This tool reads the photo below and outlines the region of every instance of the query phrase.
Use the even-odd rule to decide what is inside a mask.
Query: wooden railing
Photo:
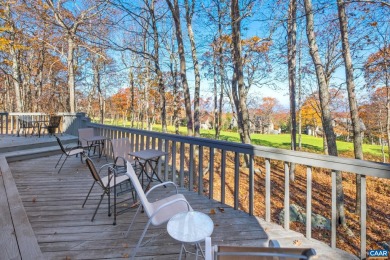
[[[91,127],[95,129],[96,134],[103,135],[110,139],[126,137],[130,139],[133,145],[132,149],[136,151],[144,149],[151,148],[167,151],[169,155],[164,158],[158,167],[159,173],[163,173],[165,180],[170,180],[190,190],[195,190],[200,194],[206,194],[209,198],[219,200],[222,204],[227,202],[226,188],[232,190],[233,201],[232,206],[236,209],[246,208],[247,212],[253,216],[255,209],[255,166],[264,168],[264,199],[264,217],[266,221],[271,222],[271,165],[284,164],[284,228],[289,229],[290,193],[290,187],[289,164],[292,163],[306,167],[306,216],[312,216],[312,173],[324,169],[329,169],[331,173],[331,235],[330,244],[332,248],[336,248],[337,235],[336,226],[336,170],[361,175],[361,208],[360,225],[361,229],[360,256],[363,260],[366,256],[366,214],[367,210],[366,187],[366,176],[371,176],[379,179],[390,179],[390,164],[386,164],[310,153],[223,141],[156,132],[91,123],[84,113],[71,114],[61,113],[64,117],[62,129],[66,133],[78,136],[77,129],[85,127]],[[17,128],[17,117],[21,115],[46,116],[40,113],[0,113],[1,133],[16,134]],[[243,180],[248,183],[245,191],[248,195],[247,203],[240,200],[240,184]],[[311,221],[306,221],[306,237],[311,239],[312,233]],[[227,178],[233,178],[233,187],[227,187]],[[208,188],[204,186],[204,181],[208,182]],[[243,175],[243,171],[247,172]]]
[[[43,113],[27,113],[5,112],[0,112],[0,134],[11,134],[13,135],[18,134],[20,126],[18,122],[19,117],[24,116],[31,116],[31,120],[49,120],[49,114]],[[74,135],[77,135],[77,129],[83,126],[79,125],[85,121],[80,120],[85,117],[85,113],[56,113],[62,117],[60,128],[61,132]]]
[[[203,180],[209,182],[208,195],[210,199],[219,199],[214,197],[215,192],[220,193],[220,202],[225,204],[226,196],[225,189],[227,174],[227,164],[233,163],[234,175],[233,197],[234,201],[233,205],[235,209],[239,209],[242,203],[239,199],[241,177],[240,172],[244,168],[247,172],[248,180],[248,214],[254,214],[254,190],[255,162],[264,161],[265,175],[265,220],[271,222],[271,162],[278,161],[284,163],[284,228],[289,230],[290,188],[289,163],[295,163],[306,167],[306,216],[312,216],[312,169],[322,168],[331,170],[331,247],[336,249],[336,241],[337,237],[336,226],[336,171],[342,171],[361,175],[361,212],[360,220],[361,232],[360,255],[362,259],[366,257],[366,214],[367,210],[366,189],[366,175],[390,180],[390,164],[386,164],[367,161],[302,152],[216,140],[141,130],[97,124],[84,121],[83,126],[94,127],[96,134],[103,135],[111,139],[127,137],[132,141],[134,151],[150,148],[166,150],[170,155],[163,158],[164,163],[159,166],[159,171],[163,173],[166,180],[170,180],[190,190],[197,190],[199,194],[204,194]],[[312,235],[311,221],[306,221],[306,237],[311,239]],[[216,192],[214,182],[216,180],[220,181],[220,190]],[[227,161],[227,153],[232,154],[233,162]],[[220,180],[216,179],[214,174],[217,170],[220,175]],[[218,155],[220,163],[214,163]],[[208,171],[208,178],[204,173],[206,167]]]

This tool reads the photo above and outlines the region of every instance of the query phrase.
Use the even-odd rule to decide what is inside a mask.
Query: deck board
[[[140,214],[128,238],[124,237],[135,210],[131,209],[117,217],[117,226],[112,225],[113,218],[107,216],[107,199],[104,200],[93,222],[91,218],[100,195],[100,190],[95,188],[84,209],[81,206],[93,180],[85,164],[81,164],[79,158],[69,158],[59,175],[54,167],[60,155],[53,156],[15,162],[9,164],[22,202],[30,224],[44,258],[49,259],[121,259],[129,257],[138,240],[147,221],[145,214]],[[299,239],[304,247],[314,247],[318,255],[318,259],[352,259],[350,255],[340,250],[335,250],[320,242],[306,239],[302,234],[289,230],[285,230],[280,226],[249,215],[191,191],[180,189],[195,210],[208,214],[213,220],[215,225],[212,237],[213,244],[229,244],[253,246],[260,246],[265,245],[268,239],[280,239],[282,246],[291,247],[294,240]],[[167,233],[165,224],[158,227],[150,227],[146,235],[142,246],[137,254],[137,259],[177,259],[180,248],[180,243],[171,238]],[[173,190],[161,188],[151,198],[152,200],[169,194]],[[107,163],[103,158],[98,164]],[[216,214],[209,214],[213,208]],[[218,209],[223,208],[223,213]],[[130,197],[126,195],[125,199]]]

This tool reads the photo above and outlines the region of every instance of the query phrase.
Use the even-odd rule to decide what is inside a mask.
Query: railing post
[[[361,192],[361,214],[360,218],[361,236],[361,246],[360,259],[365,259],[366,257],[366,226],[367,210],[366,191],[366,177],[365,175],[361,175],[361,182],[360,186]]]
[[[266,193],[265,198],[265,204],[266,214],[265,218],[267,222],[270,222],[271,220],[271,186],[270,167],[270,159],[266,158],[265,161],[265,167],[266,171],[265,182]]]
[[[336,199],[337,201],[337,197],[336,184],[337,186],[336,177],[336,173],[333,169],[331,174],[332,182],[332,191],[331,214],[331,246],[332,248],[336,248],[336,228],[337,222],[336,224],[337,218],[337,204]]]
[[[312,205],[312,168],[308,166],[307,169],[307,186],[306,191],[307,189],[306,204],[306,236],[309,240],[311,237],[311,225]]]
[[[285,174],[285,187],[284,206],[284,228],[288,230],[289,229],[290,215],[289,195],[289,167],[288,162],[284,162]]]

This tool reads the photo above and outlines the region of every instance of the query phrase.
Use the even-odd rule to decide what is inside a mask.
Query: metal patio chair
[[[61,170],[67,159],[72,156],[76,156],[80,155],[80,159],[82,163],[83,162],[82,159],[83,153],[84,155],[84,150],[80,147],[79,146],[73,147],[64,147],[61,141],[58,136],[55,136],[62,152],[61,156],[60,157],[55,166],[56,169],[59,164],[59,163],[64,155],[65,155],[65,158],[61,165],[60,169],[59,169],[58,173],[60,173]]]
[[[127,162],[130,162],[133,167],[137,171],[141,168],[136,165],[136,162],[133,157],[128,154],[132,151],[132,144],[128,138],[120,138],[118,139],[111,139],[111,143],[112,151],[114,159],[114,166],[118,173],[125,173],[126,171],[127,166]]]
[[[126,234],[126,237],[128,237],[134,222],[139,212],[143,208],[145,212],[149,219],[137,244],[135,248],[132,253],[132,259],[134,259],[138,249],[139,248],[149,226],[151,224],[154,226],[158,226],[165,223],[172,217],[178,213],[182,212],[193,211],[190,205],[186,199],[183,194],[178,194],[178,190],[176,184],[170,181],[158,184],[159,185],[153,186],[145,195],[143,188],[140,183],[136,174],[130,162],[127,162],[127,170],[126,174],[130,179],[137,193],[140,203],[139,207],[134,215],[130,225]],[[148,198],[147,198],[150,193],[159,187],[168,185],[173,185],[176,190],[176,194],[172,195],[168,197],[162,198],[154,202],[149,202]]]
[[[60,131],[59,129],[62,116],[53,115],[51,116],[50,116],[48,124],[47,124],[41,128],[46,129],[49,135],[54,135],[56,131],[57,128],[59,132]],[[61,134],[62,136],[62,133]]]
[[[278,259],[282,260],[307,259],[312,259],[310,258],[316,255],[315,249],[309,248],[281,248],[279,244],[276,240],[269,240],[269,247],[259,247],[237,246],[228,245],[230,246],[214,245],[213,247],[211,244],[211,238],[207,237],[205,240],[205,260],[273,260]]]
[[[102,190],[101,198],[98,204],[92,217],[91,221],[93,221],[104,197],[106,194],[108,197],[108,216],[111,216],[111,211],[110,200],[111,202],[110,195],[112,190],[114,194],[114,220],[113,225],[116,225],[116,218],[117,214],[116,207],[117,204],[116,201],[118,193],[117,187],[119,186],[121,188],[122,184],[127,182],[128,186],[127,190],[131,191],[133,200],[135,202],[134,190],[129,178],[127,175],[117,176],[114,168],[112,168],[113,164],[106,164],[100,167],[99,172],[96,168],[92,160],[87,157],[86,159],[86,163],[94,180],[94,181],[86,197],[82,206],[84,208],[85,205],[90,195],[90,194],[96,183],[99,185]],[[104,177],[100,177],[101,171],[106,167],[108,167],[108,174]]]
[[[79,140],[79,144],[83,149],[87,151],[89,157],[92,149],[93,149],[93,154],[97,153],[96,152],[96,148],[99,149],[99,155],[101,152],[101,144],[99,143],[89,143],[85,140],[88,138],[93,137],[95,136],[94,129],[92,128],[82,128],[78,129]]]

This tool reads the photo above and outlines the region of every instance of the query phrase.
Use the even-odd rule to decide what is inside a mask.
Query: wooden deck
[[[9,209],[5,208],[7,204],[0,200],[0,210],[10,210],[11,217],[14,213],[21,216],[20,224],[13,222],[15,232],[11,233],[12,227],[3,223],[9,223],[11,219],[0,218],[1,231],[0,240],[1,244],[0,249],[4,254],[3,248],[11,248],[21,254],[14,259],[40,259],[40,253],[43,259],[110,259],[129,258],[147,220],[144,214],[140,215],[133,230],[128,238],[124,237],[135,209],[130,210],[118,216],[116,226],[112,225],[113,217],[107,217],[107,199],[104,200],[94,222],[90,220],[92,216],[100,194],[97,187],[84,209],[81,206],[92,182],[92,179],[85,164],[81,164],[79,158],[70,158],[59,175],[53,167],[60,156],[58,155],[14,162],[9,163],[9,172],[5,172],[5,159],[0,161],[4,184],[0,183],[0,198],[8,197]],[[179,190],[184,194],[194,209],[208,214],[213,220],[215,225],[212,237],[213,244],[234,244],[260,246],[265,244],[270,239],[278,239],[282,246],[291,247],[296,246],[294,241],[299,240],[300,247],[313,247],[317,251],[318,259],[352,259],[352,256],[340,250],[335,250],[320,242],[306,239],[299,233],[285,230],[276,224],[268,223],[261,219],[257,218],[187,190]],[[180,248],[180,243],[171,238],[166,231],[166,224],[158,227],[150,227],[143,242],[142,246],[137,254],[137,259],[177,259]],[[162,188],[151,198],[155,199],[166,195],[173,190],[168,188]],[[17,189],[13,189],[8,187],[13,180]],[[23,205],[13,207],[12,203],[18,203],[17,199]],[[23,256],[23,252],[30,252],[30,257]],[[23,220],[23,211],[28,219]],[[27,242],[27,250],[22,248]],[[0,252],[0,260],[5,255]],[[97,164],[106,163],[104,159]],[[12,240],[12,235],[16,235],[16,239]],[[122,207],[129,207],[127,203]],[[38,252],[35,244],[39,246]],[[12,217],[12,221],[18,220]]]

